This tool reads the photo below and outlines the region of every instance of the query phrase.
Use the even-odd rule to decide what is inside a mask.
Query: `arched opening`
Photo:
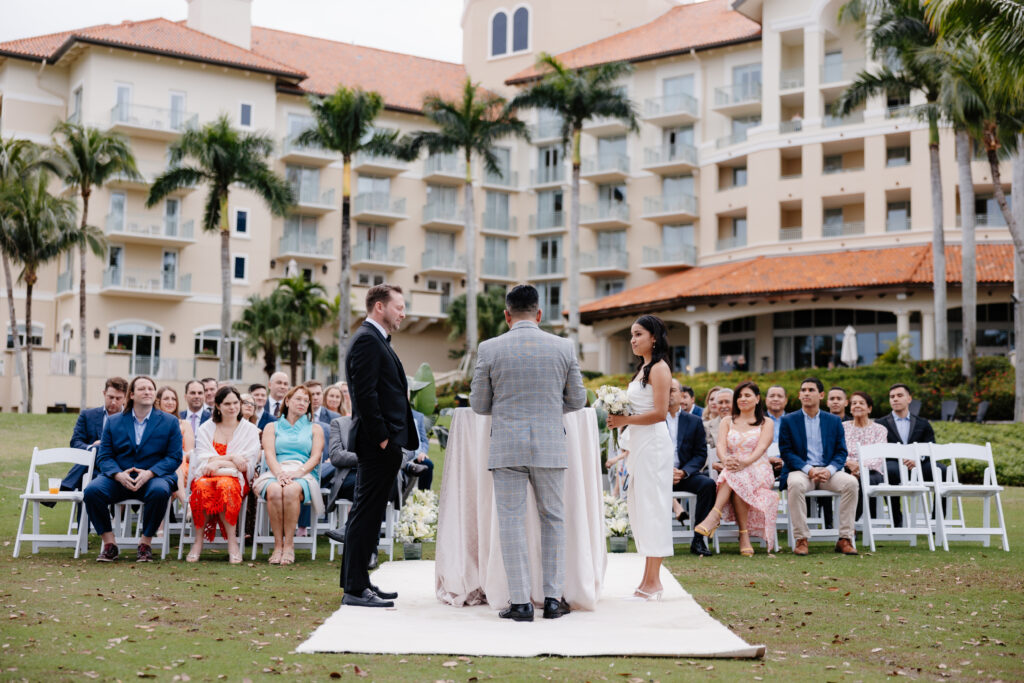
[[[512,52],[528,51],[529,47],[529,10],[526,6],[516,9],[513,15],[513,31]]]
[[[508,18],[506,12],[500,11],[492,17],[491,24],[491,48],[490,55],[493,57],[507,54],[507,48]]]

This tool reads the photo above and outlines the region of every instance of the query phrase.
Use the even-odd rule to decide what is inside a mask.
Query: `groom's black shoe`
[[[325,535],[330,539],[343,544],[345,540],[345,529],[331,529],[327,531],[326,530]]]
[[[385,600],[393,600],[398,598],[398,592],[389,592],[381,590],[380,588],[370,583],[370,589],[379,597]]]
[[[505,619],[510,619],[517,621],[532,622],[534,618],[534,611],[532,603],[527,603],[523,604],[512,604],[507,608],[499,612],[499,617]]]
[[[367,588],[359,595],[345,593],[342,600],[342,605],[370,607],[394,607],[394,602],[382,599],[371,588]]]
[[[563,599],[545,598],[543,614],[543,619],[555,619],[570,613],[571,610],[569,604]]]
[[[690,553],[700,556],[713,556],[706,544],[705,537],[701,535],[695,535],[691,543]]]

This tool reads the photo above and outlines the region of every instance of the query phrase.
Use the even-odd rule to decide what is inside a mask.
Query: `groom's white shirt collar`
[[[385,329],[376,321],[367,316],[366,321],[374,326],[378,331],[383,339],[387,340],[388,335]]]

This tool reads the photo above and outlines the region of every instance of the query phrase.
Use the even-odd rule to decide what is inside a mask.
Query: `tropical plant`
[[[0,247],[11,261],[22,266],[18,279],[25,284],[26,378],[26,412],[32,412],[33,380],[32,325],[32,290],[38,280],[38,270],[44,264],[57,258],[84,239],[93,239],[97,236],[87,231],[81,233],[75,226],[76,207],[71,200],[56,197],[49,192],[50,173],[40,170],[26,179],[21,185],[6,189],[3,204],[6,227]],[[18,336],[17,326],[12,325],[12,335]]]
[[[430,420],[437,407],[437,393],[435,377],[429,364],[424,362],[419,367],[413,377],[414,381],[423,385],[410,392],[410,402],[413,408],[424,415],[426,420]],[[427,424],[428,430],[431,425]]]
[[[1000,69],[999,77],[1003,86],[1016,89],[1019,96],[1024,96],[1024,80],[1018,76],[1024,71],[1024,4],[1019,0],[927,0],[926,13],[933,26],[944,35],[956,33],[976,37],[983,52],[1005,67]],[[1018,78],[1005,78],[1017,73]]]
[[[484,341],[504,333],[508,328],[504,318],[505,302],[505,293],[499,288],[489,288],[485,292],[477,294],[477,334],[479,341]],[[449,306],[446,324],[449,330],[449,339],[454,340],[466,334],[466,323],[467,317],[466,294],[453,298]]]
[[[300,275],[280,279],[276,292],[275,304],[280,306],[279,337],[282,349],[287,349],[290,369],[291,383],[294,387],[297,381],[297,369],[300,358],[300,347],[304,345],[308,348],[316,332],[326,322],[329,312],[329,305],[325,297],[326,291],[320,284],[307,281]]]
[[[128,140],[122,135],[70,122],[64,121],[57,124],[54,130],[53,153],[60,166],[60,174],[69,188],[77,191],[81,201],[80,229],[83,238],[78,242],[79,270],[79,323],[80,357],[79,361],[80,383],[80,406],[85,409],[88,377],[87,371],[86,272],[86,248],[99,256],[103,255],[106,242],[101,233],[88,230],[89,205],[94,188],[102,186],[116,175],[123,175],[133,179],[140,178]]]
[[[231,328],[231,292],[230,233],[228,207],[230,187],[235,184],[243,186],[265,202],[274,215],[283,216],[295,200],[289,185],[268,166],[267,159],[275,149],[271,137],[261,133],[246,133],[234,129],[226,115],[200,128],[187,128],[178,139],[170,145],[169,168],[153,182],[146,204],[149,208],[176,190],[201,184],[208,185],[202,226],[205,232],[220,232],[221,250],[220,254],[222,295],[220,328],[222,341],[229,339]],[[229,354],[221,353],[218,377],[228,377]],[[194,165],[185,164],[186,159],[192,161]]]
[[[243,349],[247,355],[256,358],[262,353],[264,363],[263,370],[268,377],[276,371],[278,353],[280,348],[280,321],[284,303],[281,296],[273,291],[269,296],[251,295],[248,299],[239,319],[234,322],[232,328],[234,333],[240,340]]]
[[[558,114],[562,122],[561,135],[563,150],[572,142],[572,175],[570,220],[568,334],[574,345],[578,347],[579,339],[580,273],[579,230],[581,153],[580,149],[582,129],[586,121],[598,117],[607,117],[623,121],[633,133],[639,130],[636,109],[627,94],[616,82],[632,72],[632,66],[625,62],[616,62],[578,69],[569,69],[553,56],[542,52],[536,64],[545,73],[537,82],[513,98],[511,107],[546,109]]]
[[[428,121],[436,126],[437,130],[416,132],[401,141],[409,156],[414,158],[423,147],[436,154],[460,153],[465,164],[464,198],[466,261],[466,365],[471,373],[478,343],[475,210],[473,199],[472,174],[472,162],[474,155],[480,158],[487,172],[499,176],[503,173],[494,150],[495,143],[502,138],[515,137],[528,138],[525,124],[516,117],[505,99],[482,88],[468,79],[464,83],[461,100],[446,100],[437,94],[424,97],[424,114]]]
[[[936,58],[934,50],[939,40],[938,33],[928,24],[922,0],[851,0],[840,8],[839,19],[863,24],[871,56],[881,65],[870,71],[861,71],[833,105],[833,114],[845,117],[871,97],[880,95],[907,96],[912,92],[922,92],[926,103],[911,108],[910,114],[927,122],[929,131],[930,174],[933,227],[933,268],[935,339],[936,357],[948,357],[946,262],[939,143],[939,123],[942,113],[939,103],[941,88],[943,60]]]
[[[385,105],[379,93],[340,86],[334,94],[326,97],[309,96],[308,101],[314,117],[313,126],[295,137],[295,144],[319,146],[340,153],[343,161],[342,186],[342,206],[340,250],[341,269],[340,284],[340,307],[338,313],[338,336],[337,367],[344,368],[345,358],[351,322],[351,167],[353,157],[360,153],[375,156],[406,158],[403,151],[396,143],[398,131],[388,132],[374,129],[374,121]]]

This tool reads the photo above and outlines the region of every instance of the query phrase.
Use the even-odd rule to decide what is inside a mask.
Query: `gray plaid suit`
[[[505,335],[480,343],[469,403],[477,414],[492,415],[490,449],[488,467],[492,471],[503,558],[512,604],[530,603],[530,577],[525,531],[525,517],[528,481],[533,487],[541,526],[544,597],[561,598],[563,593],[565,536],[562,493],[565,469],[568,463],[567,442],[561,415],[584,408],[586,396],[572,342],[542,331],[531,321],[518,321]]]

